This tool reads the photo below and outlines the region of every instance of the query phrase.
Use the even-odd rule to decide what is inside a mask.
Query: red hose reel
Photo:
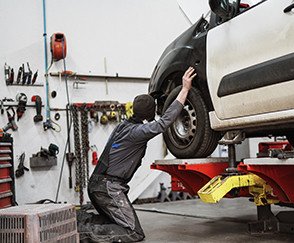
[[[50,40],[50,44],[52,56],[53,61],[55,61],[55,62],[65,58],[66,56],[66,49],[67,51],[66,44],[66,39],[64,34],[62,33],[55,33],[51,36]]]

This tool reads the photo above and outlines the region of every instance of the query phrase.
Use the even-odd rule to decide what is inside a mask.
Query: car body
[[[168,46],[160,58],[152,75],[149,87],[149,93],[157,99],[158,113],[161,114],[166,98],[177,86],[181,85],[181,76],[189,66],[195,67],[198,75],[193,85],[199,92],[205,104],[209,117],[210,128],[214,131],[222,134],[231,130],[242,130],[247,137],[275,135],[285,135],[292,139],[294,132],[294,25],[293,0],[269,0],[259,1],[253,6],[246,5],[244,1],[210,0],[211,14],[205,17],[201,17],[198,21]]]

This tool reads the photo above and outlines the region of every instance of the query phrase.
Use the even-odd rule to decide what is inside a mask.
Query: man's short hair
[[[144,120],[150,121],[154,120],[155,116],[155,108],[156,106],[155,101],[153,97],[147,94],[144,94],[136,96],[133,102],[133,108],[134,116],[143,121]]]

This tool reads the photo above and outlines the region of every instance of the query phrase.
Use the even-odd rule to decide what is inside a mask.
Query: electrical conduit
[[[47,130],[48,128],[52,128],[51,124],[50,113],[49,95],[49,91],[48,72],[48,60],[47,43],[47,39],[46,20],[46,0],[43,0],[43,17],[44,35],[43,33],[44,41],[44,46],[45,64],[45,78],[46,96],[46,120],[44,123],[44,130]]]

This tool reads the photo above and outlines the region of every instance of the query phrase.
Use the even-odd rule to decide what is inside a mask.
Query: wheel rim
[[[172,143],[178,147],[185,147],[189,146],[192,142],[195,136],[197,125],[197,118],[196,114],[195,109],[191,103],[187,100],[183,109],[179,116],[177,118],[175,122],[174,122],[169,130],[169,133]]]

